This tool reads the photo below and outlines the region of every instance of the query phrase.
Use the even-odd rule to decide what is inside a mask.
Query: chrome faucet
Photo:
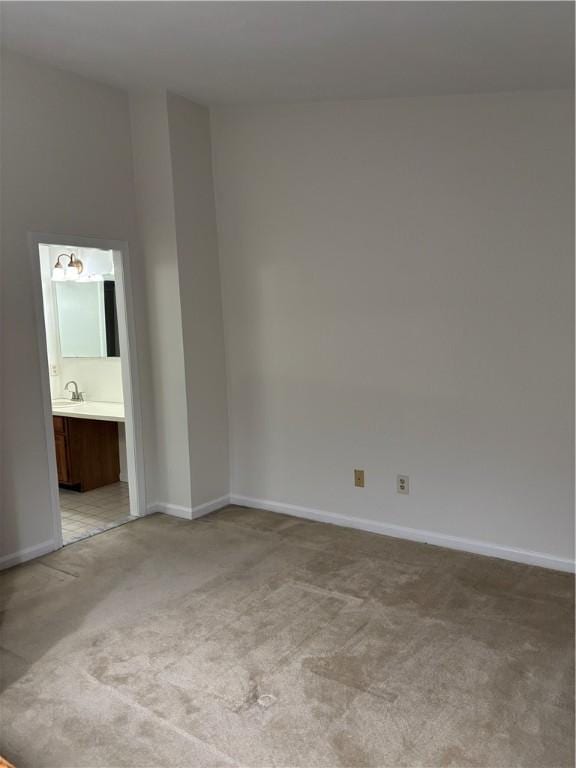
[[[82,401],[84,400],[82,392],[79,392],[77,383],[71,379],[65,386],[65,390],[69,390],[69,385],[73,385],[74,389],[71,396],[72,401]]]

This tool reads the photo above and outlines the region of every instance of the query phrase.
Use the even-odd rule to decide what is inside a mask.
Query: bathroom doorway
[[[132,521],[146,512],[143,488],[140,418],[133,332],[131,296],[127,270],[128,252],[125,244],[91,239],[33,235],[31,240],[36,288],[37,325],[41,360],[46,439],[51,482],[51,510],[56,544],[66,545]]]

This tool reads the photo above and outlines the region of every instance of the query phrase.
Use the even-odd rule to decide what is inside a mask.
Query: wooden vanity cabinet
[[[120,467],[119,457],[118,426],[117,422],[58,416],[53,416],[54,435],[59,484],[82,491],[87,491],[119,481]]]

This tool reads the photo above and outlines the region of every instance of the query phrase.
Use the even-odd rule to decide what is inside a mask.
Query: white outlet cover
[[[409,476],[405,475],[397,475],[397,493],[406,495],[409,494]]]

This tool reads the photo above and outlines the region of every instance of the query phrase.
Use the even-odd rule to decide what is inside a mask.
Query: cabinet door
[[[56,462],[57,460],[58,480],[61,483],[69,482],[70,477],[68,457],[66,436],[62,434],[55,434]]]

